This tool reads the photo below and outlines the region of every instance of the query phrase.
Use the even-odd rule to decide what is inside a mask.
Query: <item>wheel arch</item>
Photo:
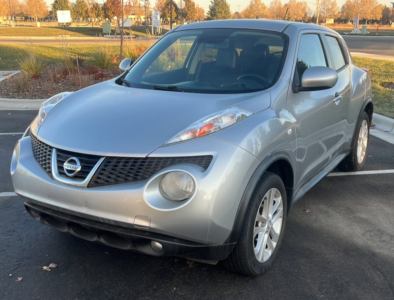
[[[354,131],[351,144],[351,150],[353,147],[354,142],[358,135],[357,130],[359,121],[363,112],[366,112],[369,118],[370,124],[372,124],[373,110],[373,104],[372,100],[371,100],[364,103],[361,110],[360,110],[356,125]]]
[[[254,191],[265,172],[271,172],[279,176],[282,180],[286,188],[287,204],[287,214],[289,212],[293,198],[294,182],[294,172],[289,155],[285,152],[277,152],[272,154],[262,161],[255,171],[250,179],[242,197],[234,222],[232,230],[225,243],[233,243],[237,241],[241,232],[244,221],[245,215]]]

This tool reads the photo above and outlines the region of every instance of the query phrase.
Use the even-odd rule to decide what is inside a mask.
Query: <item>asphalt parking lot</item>
[[[367,163],[364,170],[372,170],[374,174],[326,177],[295,205],[290,213],[282,246],[273,269],[261,278],[248,278],[228,271],[222,265],[212,266],[173,257],[157,258],[111,248],[66,235],[36,222],[25,211],[22,198],[12,196],[13,188],[9,172],[10,161],[14,145],[21,135],[16,133],[22,133],[37,113],[36,111],[0,111],[0,299],[218,299],[394,299],[394,173],[380,174],[380,170],[394,170],[394,146],[371,136]],[[55,262],[59,266],[49,272],[41,268]]]

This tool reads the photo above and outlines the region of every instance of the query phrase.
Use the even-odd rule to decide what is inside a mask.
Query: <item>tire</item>
[[[339,165],[339,168],[344,171],[360,171],[363,167],[365,163],[367,157],[367,153],[369,140],[370,120],[368,114],[364,111],[361,115],[357,126],[351,152]]]
[[[222,262],[227,268],[238,273],[250,276],[261,276],[271,268],[282,242],[286,223],[287,211],[287,200],[285,187],[280,177],[273,173],[265,172],[251,197],[239,239],[231,254]],[[272,209],[267,210],[269,203],[272,203]]]

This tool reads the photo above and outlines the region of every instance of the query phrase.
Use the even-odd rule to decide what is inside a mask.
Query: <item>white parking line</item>
[[[349,172],[341,172],[331,173],[326,176],[328,177],[344,176],[359,175],[366,175],[385,174],[389,174],[394,173],[394,169],[390,169],[388,170],[377,170],[367,171]]]
[[[0,133],[0,137],[2,135],[21,135],[24,133],[22,132],[18,132],[16,133]]]
[[[1,194],[0,192],[0,197],[5,197],[16,196],[18,195],[14,192],[2,192]]]

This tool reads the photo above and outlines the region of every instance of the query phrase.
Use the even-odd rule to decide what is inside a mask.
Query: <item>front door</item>
[[[336,95],[338,86],[332,88],[323,90],[294,92],[290,90],[287,102],[289,112],[296,118],[297,149],[296,155],[297,161],[295,186],[298,187],[302,186],[329,164],[338,153],[342,133],[340,120],[342,112],[342,100]],[[331,58],[324,49],[321,36],[317,33],[305,33],[300,36],[299,41],[297,59],[295,69],[301,82],[302,76],[305,70],[311,67],[318,66],[330,67]]]

